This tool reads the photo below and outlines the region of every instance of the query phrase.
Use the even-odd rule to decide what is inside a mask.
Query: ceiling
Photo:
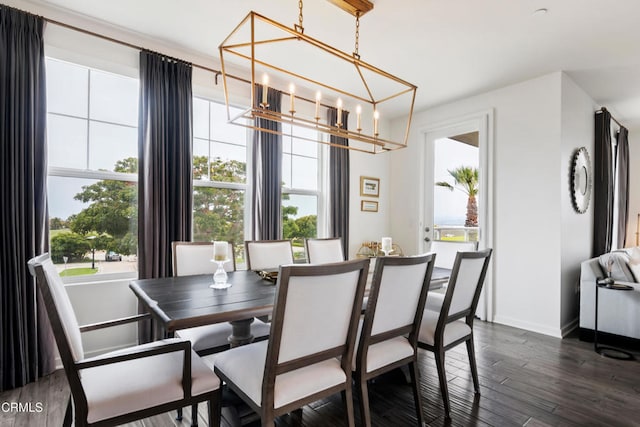
[[[416,111],[557,71],[564,71],[598,103],[608,108],[617,120],[630,129],[640,128],[640,26],[636,23],[640,12],[640,0],[603,1],[599,0],[402,0],[374,0],[375,8],[361,19],[359,51],[363,60],[418,86]],[[217,46],[251,9],[292,27],[298,21],[298,2],[294,0],[191,0],[187,2],[174,0],[112,0],[108,1],[66,0],[23,0],[10,2],[28,10],[44,5],[87,16],[152,38],[163,44],[184,51],[187,61],[189,54],[217,58]],[[355,24],[353,17],[325,0],[307,0],[304,5],[304,33],[347,52],[353,52]],[[548,8],[548,13],[533,13],[540,8]]]

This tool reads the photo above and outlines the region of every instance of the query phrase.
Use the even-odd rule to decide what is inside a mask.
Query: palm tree
[[[437,186],[446,187],[452,191],[456,188],[468,195],[467,207],[465,225],[467,227],[478,227],[478,219],[476,195],[478,194],[478,169],[473,167],[465,166],[461,166],[453,170],[448,170],[448,173],[454,178],[454,182],[459,187],[455,187],[447,182],[441,181],[434,184]]]

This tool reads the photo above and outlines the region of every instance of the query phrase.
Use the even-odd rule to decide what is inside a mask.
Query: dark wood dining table
[[[158,339],[171,336],[178,330],[222,322],[230,322],[232,326],[232,335],[228,338],[231,345],[236,346],[248,343],[254,340],[249,328],[255,317],[267,316],[272,313],[276,290],[275,284],[262,278],[254,271],[239,270],[228,273],[228,281],[233,285],[226,289],[212,289],[208,286],[213,283],[213,274],[133,280],[129,286],[136,296],[143,310],[151,314],[153,321],[154,338]],[[437,285],[448,279],[451,270],[442,268],[434,267],[431,283]]]

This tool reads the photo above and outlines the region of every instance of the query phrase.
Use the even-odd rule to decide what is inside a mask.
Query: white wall
[[[390,231],[389,223],[390,209],[389,210],[392,179],[389,173],[389,152],[375,155],[357,152],[350,152],[350,216],[349,257],[354,258],[363,242],[368,241],[380,241],[381,237],[389,235]],[[360,196],[360,176],[380,178],[380,197]],[[361,212],[361,200],[370,200],[378,202],[378,212]]]
[[[591,257],[593,237],[593,219],[594,213],[592,196],[587,212],[580,214],[575,211],[572,204],[570,175],[573,154],[579,147],[586,147],[590,156],[593,169],[594,143],[594,113],[598,108],[594,101],[569,77],[563,73],[561,91],[562,118],[560,157],[561,162],[559,171],[561,206],[561,327],[564,334],[575,327],[579,314],[579,293],[580,263]]]
[[[583,243],[563,242],[563,192],[569,192],[566,184],[567,160],[562,150],[562,121],[561,94],[564,75],[557,72],[487,93],[430,109],[414,115],[408,149],[391,153],[391,188],[390,201],[391,235],[410,252],[416,250],[416,233],[422,233],[418,221],[420,209],[416,181],[419,175],[420,159],[425,132],[444,123],[455,123],[456,119],[490,109],[494,110],[494,135],[493,172],[494,220],[493,249],[494,321],[555,336],[562,335],[562,252]],[[577,303],[575,294],[568,306],[572,307]],[[580,130],[572,129],[570,135],[580,135]],[[593,120],[584,126],[593,128]],[[567,134],[567,141],[574,139]]]

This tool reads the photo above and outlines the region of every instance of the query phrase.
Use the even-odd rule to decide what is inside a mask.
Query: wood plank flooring
[[[570,337],[562,340],[504,326],[477,321],[475,325],[476,351],[482,396],[474,396],[465,347],[459,346],[446,353],[446,363],[452,410],[451,421],[445,420],[433,354],[420,349],[421,390],[426,423],[430,426],[622,426],[640,426],[640,353],[636,352],[634,361],[620,361],[602,357],[594,352],[592,344]],[[61,426],[69,389],[63,371],[58,372],[20,389],[11,390],[0,394],[0,402],[44,402],[44,410],[40,413],[15,413],[0,411],[0,427]],[[403,376],[395,374],[378,380],[370,386],[370,399],[373,425],[382,427],[411,426],[416,424],[410,387],[403,382]],[[278,419],[277,426],[332,427],[346,425],[340,395],[305,406],[301,414],[296,412]],[[175,413],[165,414],[126,425],[130,427],[169,427],[190,425],[190,408],[185,408],[182,424],[174,420]],[[205,405],[200,405],[199,426],[207,426]],[[223,425],[231,426],[224,418]]]

